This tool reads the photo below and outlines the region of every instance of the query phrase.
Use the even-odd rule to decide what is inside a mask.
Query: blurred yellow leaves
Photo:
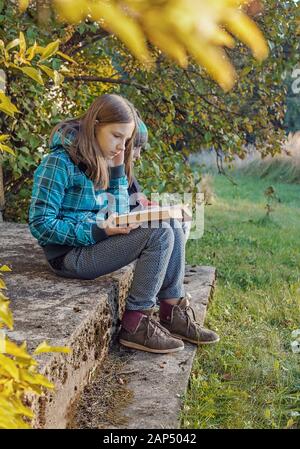
[[[235,44],[235,38],[240,40],[250,48],[256,59],[262,60],[268,56],[268,47],[261,32],[253,20],[245,14],[245,9],[250,11],[253,0],[163,0],[157,1],[143,0],[48,0],[52,4],[61,20],[75,24],[87,19],[99,22],[101,26],[118,36],[135,56],[149,68],[153,63],[148,44],[151,43],[181,66],[186,67],[188,63],[188,57],[192,56],[219,84],[226,91],[232,88],[236,77],[236,73],[223,47],[232,48]],[[23,11],[27,1],[20,1],[20,7]]]
[[[12,270],[6,265],[0,265],[0,429],[7,429],[30,428],[30,424],[23,419],[25,416],[29,418],[34,418],[33,412],[27,407],[22,402],[25,393],[33,393],[39,395],[43,394],[43,387],[50,389],[55,389],[54,384],[41,374],[37,372],[38,362],[27,351],[27,346],[25,341],[19,346],[8,338],[2,329],[6,326],[11,330],[13,329],[13,317],[9,307],[10,301],[2,292],[3,289],[7,290],[5,282],[1,277],[3,272],[9,272]],[[44,341],[35,349],[34,354],[38,354],[48,352],[54,352],[71,353],[70,349],[66,347],[56,347],[50,346]],[[8,135],[1,135],[0,139],[5,140]]]

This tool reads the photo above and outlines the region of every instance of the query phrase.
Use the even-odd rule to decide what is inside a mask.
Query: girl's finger
[[[131,230],[136,229],[141,226],[139,225],[141,224],[137,224],[129,226],[131,229]]]

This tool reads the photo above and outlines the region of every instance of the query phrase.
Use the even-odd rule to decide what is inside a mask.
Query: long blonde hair
[[[113,123],[129,123],[133,121],[135,125],[133,134],[126,144],[124,161],[125,165],[125,171],[129,182],[131,185],[133,173],[132,164],[134,140],[137,128],[137,116],[135,108],[127,99],[115,94],[104,94],[96,99],[82,116],[72,119],[68,119],[55,126],[50,136],[50,143],[57,130],[61,135],[62,146],[66,149],[72,160],[77,165],[83,163],[86,168],[85,173],[94,183],[95,189],[107,189],[109,185],[109,168],[97,141],[95,131],[96,127]],[[67,141],[68,134],[72,132],[72,140]]]

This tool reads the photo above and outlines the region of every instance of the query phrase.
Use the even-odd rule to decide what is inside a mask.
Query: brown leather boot
[[[122,325],[119,337],[119,342],[124,346],[131,348],[153,353],[173,353],[184,349],[184,345],[181,340],[171,335],[169,331],[162,326],[159,322],[155,321],[152,317],[153,310],[136,311],[126,311],[127,316],[122,321]]]
[[[183,297],[175,306],[161,301],[160,310],[160,323],[174,336],[198,345],[207,344],[212,344],[218,342],[220,339],[218,335],[213,331],[202,327],[196,320],[194,309],[189,304],[187,297]]]

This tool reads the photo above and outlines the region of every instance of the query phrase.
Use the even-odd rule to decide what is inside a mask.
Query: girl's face
[[[113,158],[122,151],[124,151],[129,140],[132,136],[135,126],[133,121],[129,123],[115,123],[103,125],[96,128],[96,138],[99,146],[100,146],[103,156],[107,159],[111,159]]]

